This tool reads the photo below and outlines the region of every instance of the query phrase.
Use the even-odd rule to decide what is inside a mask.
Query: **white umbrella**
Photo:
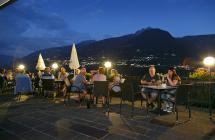
[[[46,67],[42,56],[40,52],[38,59],[36,67],[36,69],[40,71],[45,69]]]
[[[76,48],[74,43],[73,45],[71,55],[69,65],[70,68],[74,70],[74,76],[75,74],[75,69],[78,69],[80,66],[78,58]]]

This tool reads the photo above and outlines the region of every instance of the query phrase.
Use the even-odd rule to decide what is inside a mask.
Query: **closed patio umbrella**
[[[70,68],[74,70],[74,76],[75,74],[75,69],[78,69],[80,66],[78,58],[76,48],[74,43],[73,45],[71,55],[69,65]]]
[[[36,68],[38,71],[44,70],[46,67],[42,56],[40,52],[37,63]]]

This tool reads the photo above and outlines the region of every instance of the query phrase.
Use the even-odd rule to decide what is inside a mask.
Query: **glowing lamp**
[[[109,68],[113,65],[112,64],[110,61],[106,61],[108,62],[105,62],[104,66],[107,68]]]
[[[21,70],[24,70],[25,68],[26,67],[22,64],[21,64],[17,67]]]
[[[215,64],[215,60],[214,57],[209,57],[211,56],[204,58],[203,63],[207,66],[213,66]]]
[[[53,63],[52,66],[52,67],[54,70],[58,68],[59,67],[57,63]]]

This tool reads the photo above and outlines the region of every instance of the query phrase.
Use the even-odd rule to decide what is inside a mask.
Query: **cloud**
[[[0,54],[6,54],[20,56],[26,55],[31,52],[40,49],[59,46],[67,45],[73,42],[79,42],[83,40],[92,39],[90,35],[76,31],[72,30],[70,26],[61,16],[56,13],[51,12],[40,8],[49,1],[45,0],[39,0],[41,1],[29,0],[25,1],[21,0],[15,3],[11,6],[7,8],[0,12],[0,19],[5,19],[0,21]]]

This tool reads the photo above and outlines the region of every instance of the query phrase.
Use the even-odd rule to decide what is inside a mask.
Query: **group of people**
[[[43,72],[36,75],[35,74],[34,80],[37,81],[43,81],[43,79],[55,79],[63,81],[61,85],[60,86],[60,91],[64,96],[67,92],[72,91],[77,91],[81,94],[80,95],[77,99],[79,101],[81,101],[88,93],[91,87],[89,86],[91,85],[95,82],[93,81],[110,81],[109,87],[110,89],[115,85],[119,85],[120,81],[120,76],[117,71],[118,70],[112,69],[109,75],[107,77],[106,72],[104,67],[99,67],[98,70],[92,70],[89,78],[87,78],[87,71],[85,67],[78,69],[75,70],[75,75],[73,74],[68,73],[64,67],[61,67],[58,73],[59,74],[53,74],[50,67],[46,67],[44,71]],[[104,104],[105,102],[105,97],[102,97],[103,101]],[[42,85],[42,83],[38,83],[40,84],[41,87]]]
[[[14,79],[14,75],[12,71],[13,70],[0,69],[0,90],[2,91],[4,87],[8,86],[9,82],[13,81]]]
[[[74,91],[78,89],[81,94],[80,95],[78,100],[81,101],[87,94],[89,90],[89,85],[91,85],[96,81],[109,81],[109,88],[110,90],[114,90],[114,92],[120,92],[120,86],[115,86],[120,84],[121,82],[121,76],[115,68],[111,70],[109,76],[106,72],[104,67],[99,67],[98,70],[91,71],[91,75],[87,80],[86,76],[87,72],[85,67],[78,69],[75,70],[75,77],[74,74],[69,74],[64,67],[61,67],[58,74],[54,74],[51,69],[50,67],[46,67],[44,71],[36,74],[28,73],[30,72],[25,73],[24,70],[16,69],[15,74],[12,73],[12,71],[7,71],[7,73],[4,69],[0,69],[0,88],[2,87],[5,82],[6,81],[15,79],[15,81],[19,80],[16,78],[24,77],[32,81],[32,79],[36,81],[43,81],[40,79],[57,79],[63,81],[65,81],[60,86],[60,91],[65,95],[68,90],[70,91]],[[166,85],[171,86],[176,86],[180,84],[181,80],[176,71],[173,67],[169,68],[166,75],[162,78],[156,73],[156,69],[153,65],[149,67],[149,72],[142,77],[140,83],[143,85],[157,85],[162,83],[166,83]],[[141,93],[141,94],[147,101],[147,106],[150,108],[154,108],[155,106],[154,104],[158,96],[158,94],[156,90],[150,90],[146,88],[142,88]],[[166,99],[173,99],[175,94],[176,90],[169,90],[167,94],[162,94],[161,98]],[[168,102],[164,101],[164,110],[167,111],[171,111],[173,106],[170,102]],[[105,103],[105,97],[101,97],[103,98],[103,103]],[[40,84],[42,83],[37,83]]]
[[[163,83],[164,83],[169,86],[176,86],[181,84],[181,79],[178,75],[174,67],[170,67],[168,70],[166,75],[162,77],[161,77],[156,73],[156,69],[153,65],[149,67],[149,73],[145,74],[141,79],[141,84],[144,85],[160,85]],[[155,90],[148,89],[146,88],[142,88],[141,93],[143,97],[143,98],[147,100],[147,107],[153,108],[155,107],[154,103],[156,100],[158,96],[158,92]],[[172,89],[174,90],[170,90],[166,91],[166,93],[161,95],[161,98],[164,99],[169,99],[174,100],[175,92],[176,94],[176,89]],[[171,102],[165,101],[164,102],[164,106],[163,110],[169,112],[171,112],[173,108],[173,104]]]
[[[80,99],[80,100],[86,96],[89,88],[92,88],[89,85],[93,84],[96,81],[110,81],[109,87],[110,89],[115,85],[119,85],[120,83],[120,73],[119,75],[116,69],[112,69],[110,75],[107,76],[105,73],[105,68],[103,67],[99,67],[99,69],[95,72],[96,71],[92,71],[91,76],[89,80],[86,79],[86,68],[81,68],[80,73],[73,79],[72,84],[71,91],[73,91],[77,90],[77,87],[81,92],[82,93]],[[102,101],[104,105],[106,98],[104,97],[102,97]]]

